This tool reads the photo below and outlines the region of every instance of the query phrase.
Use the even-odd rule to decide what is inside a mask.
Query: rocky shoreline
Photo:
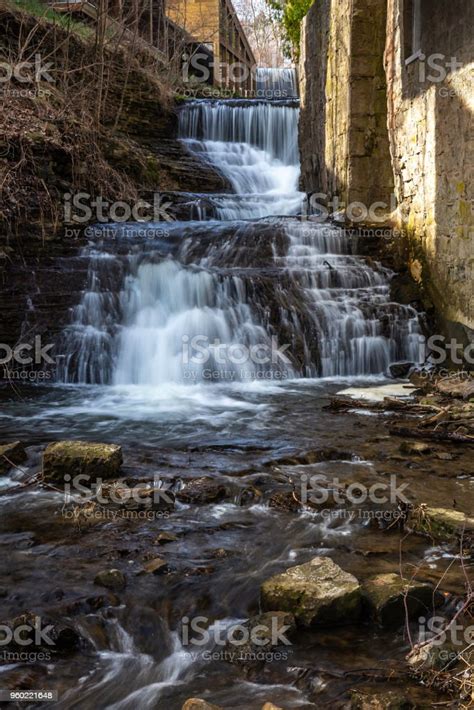
[[[74,440],[55,442],[40,450],[34,475],[20,474],[29,454],[20,442],[1,445],[2,476],[14,472],[19,486],[8,491],[10,495],[20,490],[57,491],[56,522],[36,533],[37,544],[56,544],[65,537],[91,545],[92,559],[101,560],[105,543],[106,557],[120,565],[96,563],[90,568],[86,596],[56,591],[56,601],[3,620],[13,630],[36,612],[52,623],[57,640],[54,652],[64,657],[90,651],[90,641],[75,620],[89,610],[113,609],[123,604],[141,579],[173,580],[178,572],[167,552],[185,542],[178,530],[163,529],[152,537],[134,536],[151,511],[164,523],[183,505],[197,510],[237,500],[242,507],[257,501],[285,519],[329,509],[334,513],[358,509],[351,497],[350,484],[345,483],[339,491],[325,489],[324,503],[303,499],[291,476],[284,485],[261,487],[253,474],[253,484],[242,486],[249,471],[237,471],[225,481],[206,474],[184,479],[166,476],[154,481],[132,472],[119,445]],[[455,623],[468,632],[473,599],[465,576],[466,588],[459,587],[463,566],[470,567],[474,534],[474,521],[456,500],[442,506],[427,493],[406,503],[398,499],[388,506],[365,505],[367,511],[385,510],[386,516],[367,515],[364,524],[378,538],[428,547],[434,543],[459,554],[460,577],[430,575],[429,568],[398,571],[386,565],[378,571],[365,565],[354,574],[353,563],[339,563],[321,553],[300,565],[286,567],[262,582],[259,598],[243,627],[257,630],[262,644],[252,642],[236,647],[228,643],[226,660],[248,679],[269,671],[265,653],[286,651],[286,631],[291,642],[301,643],[308,628],[312,633],[337,634],[337,629],[352,628],[408,631],[418,618],[442,618],[440,633]],[[460,463],[470,454],[473,413],[472,381],[458,377],[437,377],[432,373],[410,399],[389,398],[379,402],[337,394],[326,406],[330,416],[354,417],[354,409],[376,410],[396,419],[397,426],[410,427],[411,435],[401,442],[390,418],[385,425],[393,450],[387,459],[381,442],[367,442],[367,446],[380,446],[385,468],[427,464],[448,465],[461,472]],[[470,649],[455,647],[450,642],[438,643],[436,635],[422,643],[413,642],[405,663],[398,659],[383,676],[379,670],[375,688],[370,674],[362,673],[342,708],[424,707],[416,701],[416,685],[405,691],[399,683],[421,682],[420,686],[464,703],[472,688],[472,658]],[[330,449],[318,449],[269,459],[260,466],[262,482],[266,469],[277,482],[283,471],[296,471],[319,462],[336,462],[352,454]],[[229,559],[227,549],[215,547],[213,563],[180,569],[185,578],[213,576],[217,562]],[[122,530],[133,543],[133,566],[128,570],[113,538]],[[434,407],[441,410],[444,438],[426,443]],[[91,493],[85,500],[69,492],[73,474],[82,477]],[[188,699],[182,708],[213,708],[212,693],[205,699]],[[380,479],[372,473],[362,482],[367,485]],[[448,436],[462,427],[462,440]],[[355,559],[364,553],[355,540]],[[420,372],[410,374],[411,381],[419,383]],[[271,631],[283,629],[274,641]],[[131,555],[127,543],[124,561]]]

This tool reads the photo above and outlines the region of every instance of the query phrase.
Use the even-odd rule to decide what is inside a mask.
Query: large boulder
[[[123,461],[121,446],[110,444],[70,440],[72,441],[60,441],[48,445],[43,454],[43,475],[45,481],[64,484],[64,477],[67,473],[71,478],[81,474],[89,476],[92,482],[100,478],[110,478],[118,474]]]
[[[19,440],[14,442],[0,445],[0,475],[6,474],[11,468],[22,463],[27,460],[27,455],[23,445]]]
[[[306,563],[288,569],[284,572],[274,576],[263,583],[261,589],[261,603],[263,609],[286,611],[293,613],[297,623],[303,626],[350,623],[359,620],[361,609],[361,586],[356,578],[343,570],[328,557],[317,557]]]
[[[433,586],[428,583],[414,581],[410,583],[405,582],[398,574],[381,574],[368,579],[362,586],[362,596],[370,615],[383,627],[390,628],[401,626],[406,620],[407,615],[411,619],[423,613],[428,614],[432,612],[434,607],[443,603],[444,599],[442,594],[434,590]]]

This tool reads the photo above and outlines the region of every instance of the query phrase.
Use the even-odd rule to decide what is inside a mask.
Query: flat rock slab
[[[121,447],[117,445],[72,440],[56,442],[48,445],[43,454],[43,470],[44,480],[57,483],[64,484],[65,480],[64,476],[68,474],[73,478],[80,474],[89,476],[91,481],[95,481],[99,478],[110,478],[118,474],[123,461]],[[86,481],[82,481],[82,485],[86,485]]]
[[[407,384],[391,384],[368,387],[354,387],[345,389],[337,392],[337,395],[344,395],[355,399],[366,400],[372,402],[382,402],[386,397],[393,398],[398,398],[405,399],[410,397],[416,388]]]
[[[328,557],[316,557],[307,563],[287,569],[286,571],[269,579],[261,585],[261,603],[263,609],[285,611],[293,613],[297,623],[303,626],[352,623],[358,621],[361,611],[361,586],[356,578],[343,570]]]
[[[428,583],[414,581],[410,583],[404,580],[396,573],[376,575],[362,584],[362,594],[365,605],[370,615],[382,626],[388,628],[399,627],[405,623],[407,616],[411,619],[423,614],[430,615],[436,606],[442,604],[444,600],[443,595],[435,591],[432,585]]]

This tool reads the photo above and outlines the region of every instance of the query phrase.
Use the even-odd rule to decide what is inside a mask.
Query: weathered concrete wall
[[[383,52],[385,45],[386,5],[379,0],[318,0],[311,8],[303,22],[300,70],[301,86],[300,148],[302,164],[302,188],[308,191],[336,195],[346,203],[361,201],[367,206],[376,201],[382,201],[389,205],[393,186],[387,133],[385,79],[383,64]]]
[[[426,58],[436,53],[445,55],[447,61],[454,57],[463,67],[457,68],[446,67],[446,78],[436,69],[431,69],[426,61],[415,60],[406,66],[405,60],[408,53],[405,43],[407,16],[403,14],[403,0],[388,0],[387,44],[385,58],[388,88],[388,121],[396,194],[399,205],[396,217],[399,226],[406,230],[409,266],[413,277],[422,284],[434,303],[446,330],[456,335],[455,323],[474,330],[474,212],[474,137],[473,133],[474,89],[473,39],[474,33],[474,3],[470,0],[451,0],[447,2],[421,1],[421,49]],[[436,63],[444,65],[444,60],[438,57]]]

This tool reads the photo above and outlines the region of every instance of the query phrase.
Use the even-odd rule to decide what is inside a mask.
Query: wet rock
[[[126,585],[126,580],[124,574],[120,570],[114,569],[100,571],[94,579],[94,583],[104,587],[113,591],[119,591],[124,589]]]
[[[148,562],[144,566],[143,573],[150,574],[154,574],[156,575],[164,573],[168,569],[168,565],[166,561],[158,557]]]
[[[227,496],[227,491],[225,486],[209,477],[199,477],[185,482],[182,488],[176,494],[176,498],[183,503],[192,504],[205,504],[214,503],[220,501]]]
[[[404,361],[390,364],[388,368],[390,376],[396,379],[405,379],[409,376],[410,371],[416,364],[412,362]]]
[[[301,502],[297,498],[293,491],[287,491],[285,492],[277,492],[273,493],[269,500],[269,507],[288,512],[298,513],[302,507]]]
[[[379,692],[361,691],[358,690],[351,693],[351,710],[410,710],[415,707],[411,701],[405,697],[400,692],[394,691]]]
[[[23,445],[19,440],[14,442],[0,445],[0,475],[6,474],[12,467],[20,464],[27,460],[27,455]]]
[[[219,706],[217,706],[206,701],[201,699],[195,698],[191,698],[186,701],[182,707],[182,710],[224,710]]]
[[[261,501],[262,496],[262,492],[254,486],[249,486],[239,491],[239,492],[236,498],[236,503],[241,506],[249,506],[257,503]]]
[[[273,648],[279,647],[286,648],[291,645],[290,638],[296,627],[294,614],[286,612],[273,611],[258,615],[239,625],[242,629],[240,637],[237,633],[226,645],[226,660],[235,664],[248,667],[263,664],[266,656]],[[243,636],[249,639],[243,644]]]
[[[262,707],[262,710],[285,710],[279,706],[277,706],[270,702],[266,702]]]
[[[397,574],[382,574],[373,577],[362,584],[362,594],[365,605],[369,613],[381,626],[389,628],[399,627],[405,623],[407,614],[410,619],[415,617],[422,613],[430,613],[434,606],[438,606],[444,602],[443,595],[435,591],[431,584],[420,582],[407,583]]]
[[[418,455],[427,454],[431,452],[431,448],[428,444],[421,442],[411,442],[405,441],[400,445],[399,449],[402,454],[409,455]]]
[[[463,536],[473,537],[474,533],[474,518],[470,518],[464,513],[458,510],[450,509],[429,507],[425,505],[421,505],[414,510],[410,518],[411,525],[415,531],[429,536],[433,539],[442,542],[453,542]]]
[[[60,441],[48,445],[43,454],[43,473],[45,481],[64,484],[64,477],[67,473],[72,477],[82,474],[89,476],[92,482],[99,478],[110,478],[118,474],[122,463],[122,451],[120,446],[112,444],[107,444],[78,441]]]
[[[261,587],[261,598],[262,608],[269,610],[276,609],[293,613],[298,624],[307,626],[315,624],[350,623],[358,620],[361,612],[361,588],[356,578],[343,570],[328,557],[316,557],[307,563],[287,569],[286,571],[267,580]]]
[[[173,542],[178,540],[178,537],[176,535],[166,532],[161,532],[153,541],[154,546],[155,545],[163,545],[168,543]]]

